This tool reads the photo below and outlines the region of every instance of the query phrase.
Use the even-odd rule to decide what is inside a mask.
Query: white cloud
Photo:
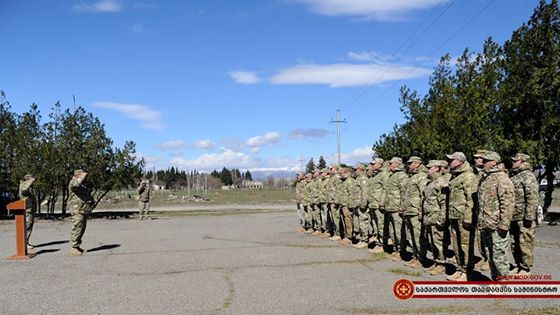
[[[147,169],[153,169],[151,168],[157,167],[159,162],[162,161],[162,158],[158,156],[152,156],[146,155],[143,153],[138,152],[136,155],[135,154],[137,160],[139,161],[143,158],[145,163],[144,168]]]
[[[211,150],[215,148],[216,144],[212,140],[206,139],[204,140],[200,140],[196,141],[193,145],[194,148],[201,149]]]
[[[293,130],[289,133],[288,137],[291,139],[299,139],[318,138],[322,138],[328,135],[330,131],[323,129],[303,129],[300,128]]]
[[[341,156],[342,163],[349,163],[353,164],[357,162],[366,162],[370,161],[373,154],[372,147],[370,146],[365,146],[357,148],[356,148],[349,152],[342,153]]]
[[[436,6],[447,0],[357,0],[298,0],[301,2],[309,5],[314,13],[330,16],[348,16],[371,20],[389,21],[402,19],[405,13],[416,10],[425,9]]]
[[[119,0],[101,0],[96,2],[87,4],[83,3],[73,5],[72,7],[75,11],[92,12],[99,12],[112,13],[121,11],[123,7]]]
[[[147,129],[160,130],[164,129],[164,125],[161,121],[162,114],[158,111],[152,109],[148,106],[140,104],[132,104],[113,102],[105,101],[93,102],[93,107],[109,109],[117,111],[125,115],[126,117],[140,121],[142,123],[142,127]]]
[[[138,34],[145,34],[149,33],[144,27],[142,24],[135,24],[131,27],[131,31]]]
[[[172,140],[174,141],[169,141],[161,143],[156,145],[157,148],[164,150],[182,150],[186,145],[186,143],[184,141],[180,140]]]
[[[390,81],[415,78],[427,76],[432,72],[430,69],[408,66],[385,64],[367,64],[363,65],[347,64],[333,64],[329,65],[300,65],[284,69],[269,79],[274,84],[324,84],[333,87],[343,87],[373,85],[378,85]]]
[[[250,147],[261,147],[265,145],[274,144],[278,142],[280,137],[279,133],[275,131],[271,132],[269,132],[263,135],[260,135],[249,138],[246,142],[246,145]]]
[[[204,154],[194,159],[190,159],[176,158],[171,161],[172,165],[183,167],[188,169],[207,170],[211,170],[224,167],[233,168],[249,168],[253,166],[259,161],[254,157],[240,152],[236,152],[232,150],[226,149],[219,153],[210,153]]]
[[[252,72],[246,71],[233,71],[228,73],[229,76],[234,79],[236,83],[245,84],[247,85],[252,84],[256,84],[262,82],[262,80],[259,76]]]
[[[378,64],[386,64],[391,62],[396,63],[405,64],[420,63],[424,63],[428,62],[432,63],[438,60],[434,60],[429,57],[421,57],[423,56],[415,57],[409,57],[401,55],[402,54],[389,55],[373,51],[363,51],[359,52],[348,52],[347,57],[352,60],[359,61],[368,62]]]

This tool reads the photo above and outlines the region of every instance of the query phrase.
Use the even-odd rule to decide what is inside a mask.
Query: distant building
[[[222,186],[222,190],[246,189],[262,189],[264,186],[262,181],[256,180],[253,181],[245,180],[240,183],[241,184],[226,186]]]

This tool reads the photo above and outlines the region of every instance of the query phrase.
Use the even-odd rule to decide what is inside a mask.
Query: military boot
[[[468,281],[467,274],[466,272],[461,272],[459,276],[452,279],[450,279],[448,278],[449,281],[453,281],[460,282]]]
[[[337,235],[335,235],[331,237],[328,239],[332,241],[337,241],[341,240],[341,237]]]
[[[431,275],[436,275],[443,274],[445,271],[445,266],[440,264],[436,264],[434,268],[431,271],[427,272]]]
[[[368,250],[369,252],[373,254],[382,253],[384,252],[384,250],[382,246],[376,246],[373,248]]]
[[[319,230],[315,230],[312,234],[311,232],[312,235],[317,236],[321,235],[323,233]]]
[[[450,281],[456,281],[454,280],[462,276],[463,272],[458,270],[454,273],[455,274],[449,275],[445,278]]]
[[[326,231],[320,235],[322,238],[329,238],[331,236],[329,232]]]
[[[369,245],[368,244],[364,242],[360,242],[358,243],[354,246],[356,249],[360,249],[365,248]]]
[[[396,251],[391,254],[387,257],[393,261],[402,261],[402,259],[399,252]]]
[[[305,228],[302,226],[300,227],[296,230],[300,233],[304,233],[305,232]]]
[[[343,245],[348,246],[352,245],[352,241],[350,239],[346,238],[345,238],[341,240],[340,239],[339,244]]]
[[[71,256],[81,256],[83,254],[84,250],[79,247],[72,247],[71,250]]]
[[[475,264],[475,268],[480,270],[483,271],[488,271],[489,269],[489,265],[487,260],[481,259],[483,260],[481,260]]]
[[[311,228],[307,228],[304,233],[307,234],[312,234],[313,233],[313,229]]]

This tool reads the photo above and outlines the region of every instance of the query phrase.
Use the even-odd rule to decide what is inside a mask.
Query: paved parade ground
[[[178,212],[156,215],[153,221],[141,221],[130,218],[111,219],[99,218],[89,220],[83,246],[89,252],[80,257],[71,257],[68,242],[71,225],[69,220],[37,220],[30,242],[41,245],[33,250],[40,255],[28,261],[11,261],[4,258],[15,253],[14,221],[0,221],[0,314],[345,314],[399,314],[408,313],[431,314],[557,314],[560,310],[560,299],[498,300],[416,299],[401,302],[393,296],[392,287],[396,280],[403,278],[414,280],[443,280],[444,276],[435,277],[376,255],[369,254],[367,250],[341,246],[331,241],[314,236],[297,233],[298,220],[294,210],[270,209],[260,213],[254,209],[248,212],[196,214]],[[558,227],[543,225],[537,229],[536,263],[532,274],[550,274],[557,282],[560,278],[560,243]]]

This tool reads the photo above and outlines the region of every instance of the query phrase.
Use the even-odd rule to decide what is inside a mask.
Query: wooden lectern
[[[25,200],[18,200],[7,205],[7,209],[9,213],[14,213],[16,218],[15,217],[16,229],[16,254],[6,258],[13,260],[21,260],[30,259],[37,255],[34,253],[27,253],[27,246],[26,223],[26,204]]]

